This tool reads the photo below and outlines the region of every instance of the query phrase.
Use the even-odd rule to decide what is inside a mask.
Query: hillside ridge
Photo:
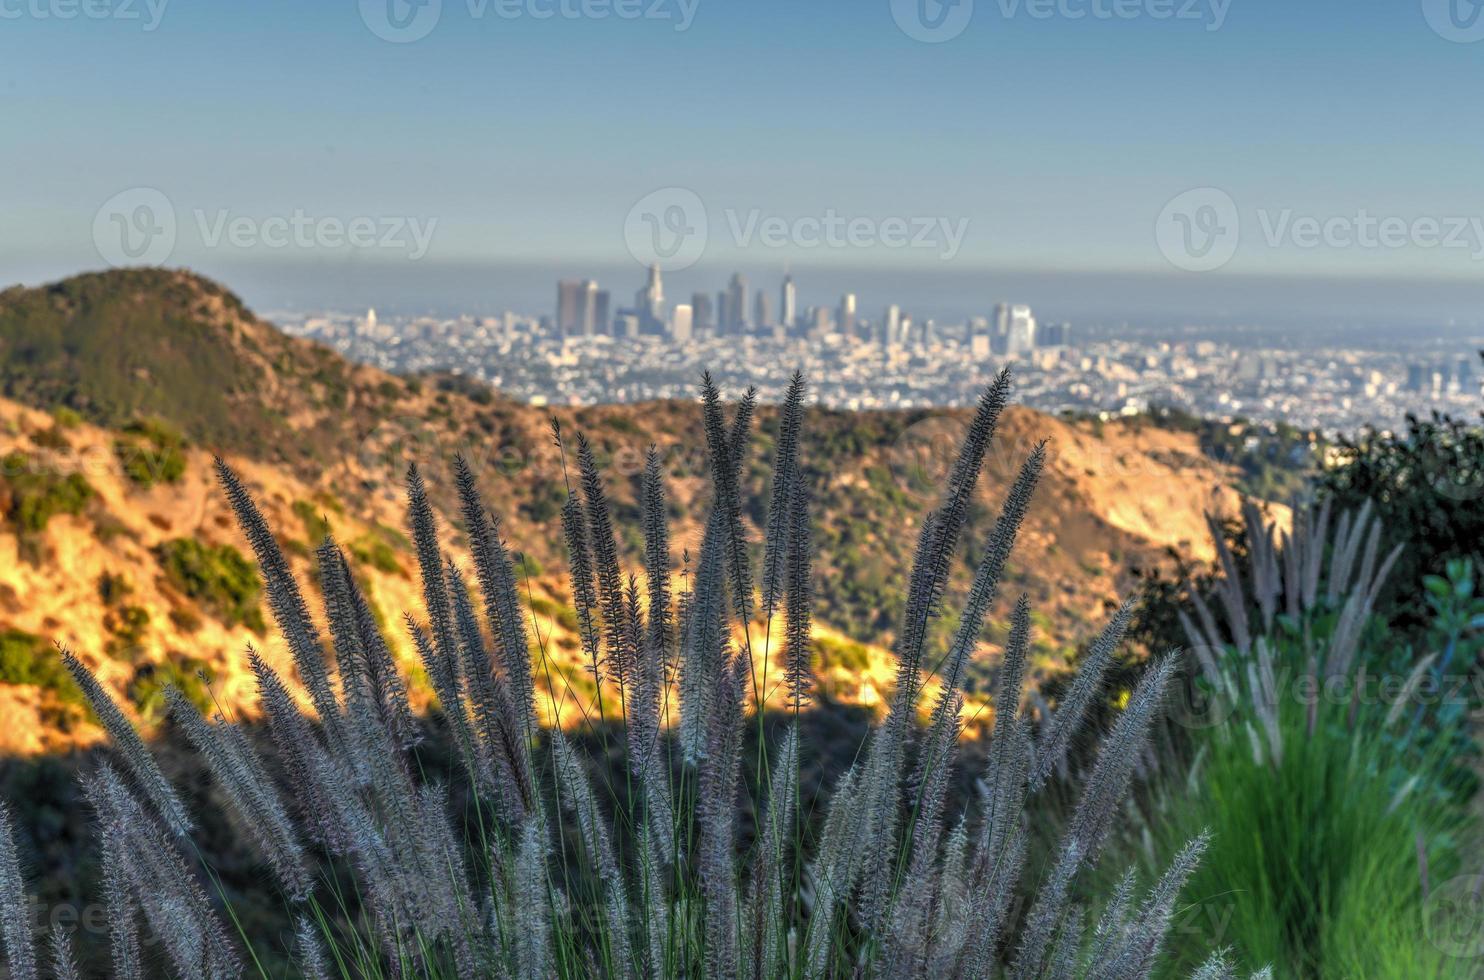
[[[453,454],[471,459],[512,548],[526,555],[533,616],[561,673],[576,691],[591,683],[579,661],[558,520],[566,483],[548,423],[586,433],[605,462],[625,562],[638,558],[636,485],[647,447],[660,450],[670,492],[676,576],[697,547],[708,495],[699,407],[682,402],[544,409],[473,391],[463,380],[397,377],[347,362],[320,345],[286,337],[218,285],[181,271],[129,270],[77,277],[51,286],[0,293],[0,352],[6,396],[0,407],[0,716],[29,722],[0,731],[0,752],[34,754],[90,743],[97,735],[56,670],[53,641],[71,646],[141,719],[157,718],[161,686],[172,682],[250,713],[256,707],[243,651],[250,641],[283,670],[290,660],[265,633],[261,584],[210,469],[216,453],[239,471],[258,498],[314,606],[312,552],[328,531],[348,550],[408,674],[420,673],[399,624],[402,611],[420,608],[416,568],[403,528],[402,480],[408,460],[418,459],[452,537],[455,562],[465,563],[452,494]],[[1207,459],[1189,433],[1065,421],[1013,406],[1002,418],[950,589],[965,589],[1005,490],[1030,447],[1047,440],[1048,464],[1004,590],[1029,593],[1037,610],[1037,672],[1056,673],[1097,629],[1108,606],[1132,588],[1129,567],[1165,562],[1170,548],[1195,559],[1208,558],[1203,513],[1232,506],[1231,473]],[[962,410],[852,413],[811,409],[802,456],[814,486],[820,666],[840,700],[876,706],[890,680],[889,647],[916,532],[968,416]],[[100,351],[126,332],[137,351],[167,351],[175,364],[224,365],[221,385],[209,373],[186,393],[163,393],[125,357],[111,371]],[[761,405],[746,482],[747,517],[755,540],[765,515],[775,411]],[[987,679],[1009,612],[1005,601],[985,635],[979,671]]]

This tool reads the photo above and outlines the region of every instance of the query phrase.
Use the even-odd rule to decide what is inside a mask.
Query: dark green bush
[[[126,477],[136,484],[146,489],[158,483],[177,483],[184,474],[187,463],[183,449],[185,442],[180,433],[164,423],[156,420],[137,420],[125,427],[125,436],[115,441],[114,452]]]
[[[33,685],[51,691],[61,700],[75,704],[85,703],[52,646],[40,637],[15,629],[0,630],[0,683]]]
[[[52,517],[61,514],[79,515],[96,492],[80,473],[63,474],[54,468],[46,467],[24,453],[17,451],[4,456],[0,477],[9,487],[8,517],[19,530],[27,532],[43,531]]]
[[[229,545],[210,546],[193,539],[175,539],[158,546],[158,557],[167,580],[188,597],[195,599],[215,612],[228,626],[245,625],[256,632],[263,632],[265,625],[260,606],[262,583],[253,565],[235,548]]]

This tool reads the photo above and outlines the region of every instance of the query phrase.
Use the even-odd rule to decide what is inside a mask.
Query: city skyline
[[[794,337],[820,341],[832,333],[845,342],[869,342],[898,347],[932,344],[937,322],[931,317],[916,318],[897,303],[887,303],[878,318],[862,313],[855,291],[843,292],[833,309],[824,303],[798,307],[798,285],[791,272],[785,272],[778,285],[779,309],[775,317],[768,288],[761,286],[751,294],[747,278],[734,271],[724,290],[692,293],[690,303],[666,305],[661,267],[651,264],[630,308],[610,309],[610,290],[601,289],[597,280],[569,277],[558,281],[556,304],[551,315],[538,317],[542,328],[557,338],[662,336],[679,343],[696,337],[755,336],[781,341]],[[1072,338],[1070,323],[1039,323],[1028,304],[995,302],[993,318],[970,316],[957,325],[974,357],[1013,356],[1040,348],[1068,346]]]
[[[504,292],[547,290],[548,275],[519,269],[625,263],[625,223],[638,201],[677,188],[696,196],[710,227],[698,268],[873,273],[904,290],[956,277],[1054,281],[1081,312],[1263,315],[1302,306],[1317,315],[1424,306],[1433,318],[1470,317],[1483,308],[1484,192],[1475,178],[1484,135],[1458,124],[1452,94],[1470,91],[1482,47],[1439,22],[1428,2],[1370,5],[1239,0],[1183,5],[1202,17],[1159,17],[1155,3],[1123,5],[1117,17],[1011,1],[981,4],[953,38],[922,38],[885,3],[863,8],[663,3],[656,18],[543,15],[528,5],[445,4],[425,37],[387,39],[356,5],[306,8],[272,0],[248,13],[221,0],[138,6],[139,19],[52,16],[49,3],[29,4],[5,21],[13,46],[0,71],[15,122],[0,135],[0,153],[14,179],[0,190],[0,281],[37,283],[108,263],[92,232],[116,196],[148,189],[165,201],[176,232],[166,260],[219,278],[266,304],[335,305],[380,282],[380,306],[460,306],[495,274],[521,280]],[[269,225],[302,215],[319,229],[363,219],[416,226],[403,249],[353,248],[334,235],[276,244]],[[1168,235],[1224,229],[1240,218],[1240,238],[1218,269],[1191,273],[1191,256],[1170,256]],[[864,245],[818,246],[814,228],[834,218],[875,228]],[[65,113],[72,135],[37,151],[24,136]],[[891,224],[932,230],[934,249],[891,245]],[[602,74],[604,85],[548,68],[578,58]],[[1305,296],[1259,309],[1266,281]],[[1206,188],[1222,197],[1165,215],[1183,195]],[[1044,307],[1047,300],[1012,283],[1000,288]],[[120,102],[95,97],[122,84],[130,97]]]

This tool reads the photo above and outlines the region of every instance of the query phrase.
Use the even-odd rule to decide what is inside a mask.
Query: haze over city
[[[987,315],[996,302],[1027,302],[1063,319],[1362,324],[1417,328],[1480,323],[1484,196],[1476,178],[1482,136],[1458,115],[1484,50],[1465,21],[1454,27],[1437,2],[1327,6],[1262,0],[944,4],[940,20],[914,21],[914,4],[545,2],[298,5],[279,0],[245,9],[223,1],[94,5],[84,12],[54,0],[5,5],[6,51],[0,73],[12,122],[0,136],[0,156],[12,177],[0,191],[0,280],[35,283],[118,260],[95,242],[99,212],[138,207],[141,188],[171,232],[160,260],[229,281],[257,306],[445,314],[543,311],[554,280],[574,275],[627,283],[647,264],[629,248],[627,223],[636,204],[669,188],[693,194],[710,227],[693,266],[669,271],[674,292],[687,295],[740,270],[757,282],[792,270],[826,302],[853,290],[868,309],[896,302],[943,321]],[[833,217],[868,225],[868,234],[823,242],[806,227]],[[1221,262],[1186,261],[1179,235],[1211,236]],[[64,117],[63,136],[37,148],[25,133]],[[375,233],[357,243],[335,230],[370,221]],[[882,232],[895,221],[914,231],[903,243]],[[302,220],[308,234],[274,233]]]

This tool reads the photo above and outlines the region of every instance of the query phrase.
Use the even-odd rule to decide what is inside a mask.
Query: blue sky
[[[830,266],[900,271],[1002,271],[1182,274],[1156,244],[1155,225],[1168,201],[1190,188],[1213,187],[1230,197],[1242,222],[1236,254],[1213,275],[1475,280],[1484,266],[1484,234],[1464,222],[1484,216],[1484,137],[1474,104],[1484,72],[1484,43],[1451,43],[1429,27],[1424,0],[1206,0],[1190,3],[1191,18],[1155,19],[1162,3],[1178,11],[1190,0],[1121,0],[1125,17],[1099,17],[1115,0],[1061,0],[1036,17],[1032,0],[977,0],[966,30],[945,43],[919,43],[897,27],[889,0],[696,0],[689,29],[677,30],[683,0],[645,0],[668,18],[536,17],[560,0],[444,1],[435,27],[415,43],[388,43],[371,31],[356,2],[168,0],[153,31],[147,0],[80,0],[126,7],[110,18],[58,17],[72,0],[0,0],[0,167],[0,281],[32,281],[102,264],[91,232],[100,204],[135,186],[161,191],[181,223],[170,263],[196,265],[226,277],[257,266],[403,263],[405,254],[328,247],[208,244],[201,229],[222,217],[400,218],[435,225],[423,264],[563,266],[628,264],[624,225],[634,202],[659,188],[684,187],[702,199],[712,230],[700,269]],[[867,244],[826,249],[738,242],[729,225],[754,214],[789,224],[830,213],[872,222],[940,218],[964,229],[955,253]],[[1285,230],[1294,218],[1353,223],[1361,213],[1409,223],[1404,243],[1366,248],[1345,240],[1301,247]],[[1418,218],[1459,223],[1456,247],[1413,241]]]

